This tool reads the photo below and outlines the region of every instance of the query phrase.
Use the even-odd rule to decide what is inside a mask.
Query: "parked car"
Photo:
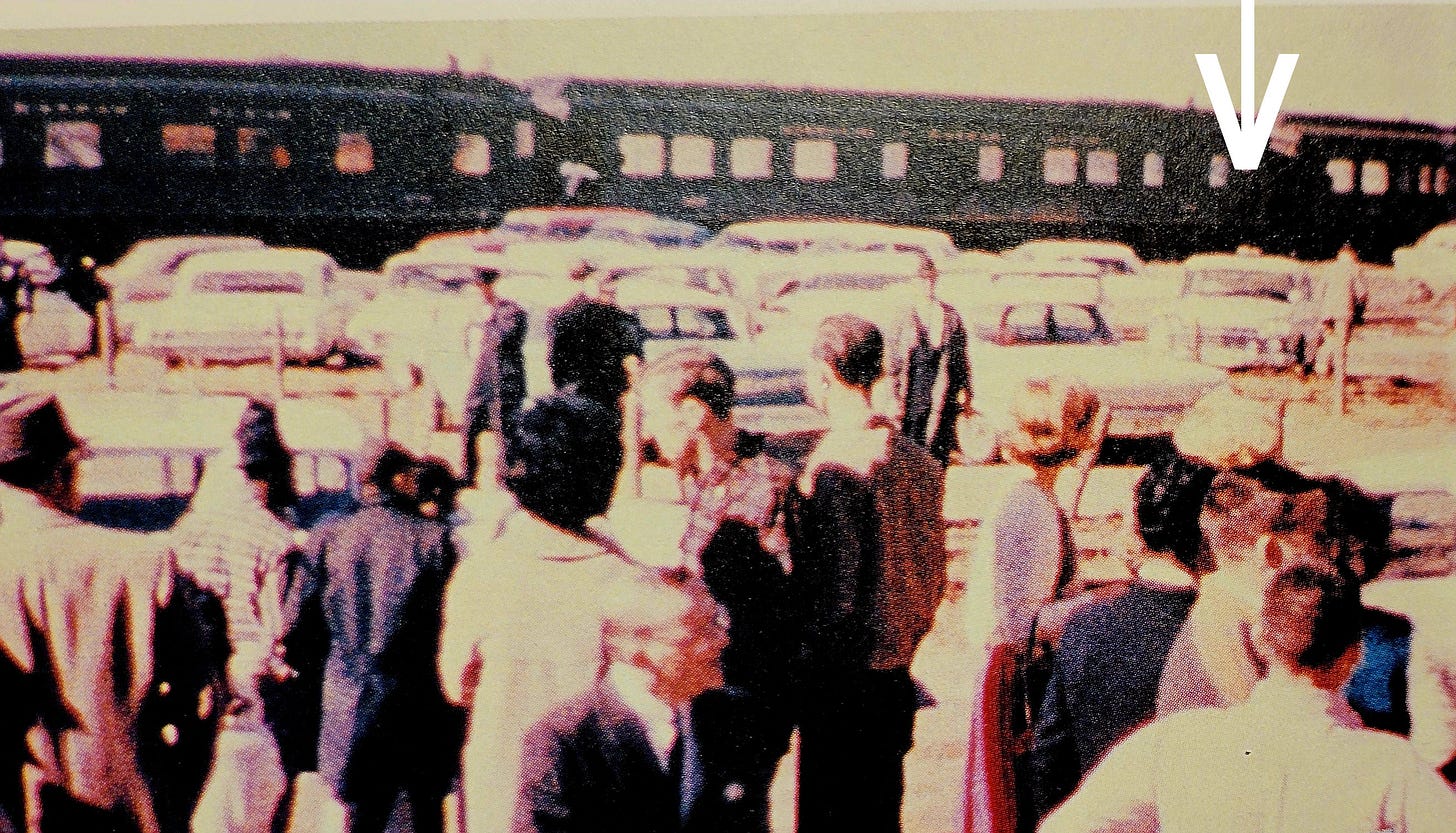
[[[1075,265],[1093,270],[1102,281],[1103,291],[1102,308],[1118,323],[1120,336],[1143,339],[1152,320],[1178,297],[1183,278],[1183,267],[1178,263],[1144,262],[1129,245],[1109,241],[1044,239],[1030,241],[1005,252],[1002,257],[1010,263]]]
[[[1230,369],[1261,367],[1280,369],[1297,364],[1311,367],[1323,336],[1320,301],[1311,266],[1291,258],[1261,255],[1245,251],[1237,254],[1206,254],[1193,256],[1184,261],[1184,284],[1169,314],[1161,316],[1150,325],[1149,339],[1158,346],[1207,364]]]
[[[1456,222],[1447,222],[1430,230],[1412,245],[1395,249],[1392,255],[1393,269],[1402,277],[1423,282],[1439,298],[1456,288]]]
[[[206,253],[189,257],[177,271],[174,291],[164,300],[135,305],[134,349],[186,362],[267,360],[273,353],[280,324],[283,330],[283,351],[285,360],[314,360],[345,346],[345,324],[367,299],[364,294],[346,287],[376,279],[366,274],[346,283],[341,277],[343,272],[329,255],[315,250],[286,248]]]
[[[686,344],[699,344],[720,354],[737,375],[738,399],[740,405],[798,405],[804,402],[804,375],[809,349],[808,342],[778,328],[766,332],[757,319],[757,311],[735,299],[650,276],[622,279],[616,289],[616,304],[634,315],[645,333],[645,355],[648,361]]]
[[[265,248],[264,242],[256,238],[204,235],[154,238],[140,241],[132,245],[124,255],[111,265],[98,267],[96,279],[110,289],[116,323],[116,338],[122,342],[130,342],[135,323],[132,313],[135,304],[159,301],[171,294],[175,281],[175,273],[184,261],[192,255],[211,252],[259,250]]]
[[[941,271],[954,269],[962,254],[946,232],[920,227],[902,226],[834,218],[807,218],[746,221],[729,225],[705,245],[709,247],[741,253],[798,254],[829,255],[854,252],[923,254],[929,256]]]
[[[760,307],[767,315],[763,321],[766,328],[782,325],[801,330],[814,330],[826,316],[843,313],[854,313],[876,324],[887,335],[893,334],[906,318],[909,307],[918,292],[919,257],[911,254],[861,254],[803,255],[782,260],[776,267],[760,274],[758,280]]]
[[[1010,428],[1009,404],[1028,379],[1056,376],[1078,377],[1093,388],[1111,411],[1109,436],[1152,436],[1170,433],[1184,412],[1209,391],[1226,381],[1226,374],[1214,368],[1152,349],[1147,344],[1127,342],[1118,336],[1099,308],[1096,283],[1085,280],[1024,285],[1013,295],[1009,290],[993,303],[961,310],[970,331],[969,349],[974,381],[973,407],[988,418],[994,430]]]

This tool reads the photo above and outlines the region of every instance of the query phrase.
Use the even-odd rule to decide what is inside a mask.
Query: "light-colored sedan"
[[[1310,265],[1290,258],[1243,252],[1236,254],[1208,254],[1192,256],[1185,261],[1185,277],[1180,296],[1169,312],[1150,324],[1149,341],[1161,348],[1211,365],[1229,369],[1261,367],[1280,369],[1297,364],[1311,365],[1323,338],[1319,290]]]
[[[785,326],[799,330],[813,330],[828,316],[849,312],[871,321],[887,335],[895,333],[907,317],[910,306],[922,290],[918,279],[920,260],[917,255],[860,253],[825,256],[803,255],[783,259],[776,268],[759,275],[760,308],[769,315],[763,320],[766,328]]]
[[[256,238],[209,235],[148,238],[134,244],[112,265],[98,267],[96,274],[97,280],[108,287],[111,294],[116,324],[116,338],[123,343],[131,341],[135,323],[132,313],[137,305],[161,300],[172,294],[177,269],[192,255],[212,252],[258,250],[265,248],[264,242]]]
[[[244,362],[266,360],[273,356],[281,330],[283,358],[292,361],[320,359],[344,344],[345,323],[366,300],[363,294],[348,287],[372,280],[372,276],[356,275],[349,281],[331,257],[314,249],[264,249],[199,254],[188,258],[177,271],[174,291],[165,299],[135,306],[134,350],[188,362]]]
[[[1456,289],[1456,222],[1447,222],[1432,229],[1410,246],[1398,248],[1392,254],[1393,269],[1400,278],[1423,283],[1436,298],[1445,298]]]
[[[1101,314],[1095,286],[1085,281],[1066,281],[1024,288],[1019,298],[1003,294],[996,304],[961,311],[971,331],[969,344],[974,384],[973,407],[987,416],[992,427],[998,430],[1010,427],[1009,403],[1029,379],[1063,376],[1080,378],[1098,393],[1111,412],[1110,436],[1155,436],[1169,433],[1185,411],[1206,393],[1227,380],[1219,370],[1122,340]]]

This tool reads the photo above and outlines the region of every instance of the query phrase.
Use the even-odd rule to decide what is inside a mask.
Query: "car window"
[[[194,277],[192,287],[194,291],[208,293],[241,292],[304,293],[306,283],[303,275],[292,272],[262,271],[227,271],[223,272],[205,272]]]
[[[1050,312],[1046,304],[1022,304],[1011,307],[1006,311],[1003,321],[1003,328],[1017,343],[1046,343],[1049,339]]]
[[[1063,343],[1083,344],[1110,340],[1110,335],[1092,308],[1069,304],[1056,304],[1051,309],[1052,334],[1056,342]]]
[[[398,287],[412,287],[430,289],[456,288],[474,279],[474,268],[463,264],[419,264],[396,267],[391,276],[391,285]]]
[[[679,337],[691,339],[732,339],[732,332],[725,314],[722,310],[685,307],[677,309],[677,318]]]
[[[670,307],[654,306],[639,308],[636,312],[637,319],[649,338],[665,339],[674,337],[674,331],[672,311]]]
[[[1187,293],[1208,296],[1231,296],[1268,298],[1280,301],[1288,301],[1296,282],[1293,275],[1286,273],[1223,268],[1192,270],[1188,276]]]

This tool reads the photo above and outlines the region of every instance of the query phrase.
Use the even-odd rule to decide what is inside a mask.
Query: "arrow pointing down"
[[[1241,0],[1241,110],[1236,114],[1218,57],[1214,54],[1195,54],[1234,168],[1240,170],[1256,170],[1265,150],[1298,58],[1298,54],[1283,54],[1279,55],[1261,106],[1256,111],[1254,105],[1256,90],[1254,75],[1254,27],[1255,19],[1254,0]]]

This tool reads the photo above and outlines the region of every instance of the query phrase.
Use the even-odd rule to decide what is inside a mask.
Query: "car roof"
[[[1068,304],[1090,306],[1097,306],[1102,301],[1102,290],[1100,282],[1095,278],[1082,276],[1044,277],[1012,277],[996,282],[985,294],[979,305],[1003,308],[1009,306],[1027,304]]]
[[[262,248],[267,245],[258,238],[242,236],[214,235],[187,235],[150,238],[139,240],[130,247],[129,251],[151,248],[181,249],[193,246],[225,246],[243,248]]]
[[[725,296],[717,295],[695,287],[687,286],[649,277],[628,277],[615,282],[616,303],[621,307],[660,306],[687,306],[728,311],[739,306]]]
[[[299,248],[270,248],[258,250],[246,250],[202,253],[189,257],[178,270],[193,273],[207,271],[321,269],[335,264],[331,256],[318,250]]]
[[[506,261],[505,255],[498,252],[483,252],[465,245],[451,246],[441,244],[431,246],[423,250],[417,249],[399,253],[387,259],[381,268],[381,272],[386,274],[400,266],[421,265],[460,265],[484,268],[499,267]]]
[[[558,219],[572,219],[589,220],[628,216],[653,217],[651,213],[639,209],[623,207],[603,207],[566,206],[562,207],[530,207],[511,210],[504,215],[501,222],[502,227],[508,223],[524,223],[539,224]]]
[[[1088,257],[1108,257],[1115,256],[1136,261],[1140,260],[1132,247],[1122,243],[1111,241],[1064,239],[1039,239],[1023,243],[1005,252],[1006,256],[1017,259],[1078,259]]]
[[[1306,271],[1310,264],[1284,256],[1260,254],[1256,255],[1246,254],[1208,253],[1189,256],[1184,262],[1184,269],[1188,271],[1208,269],[1234,270],[1271,273],[1280,272],[1284,273]]]
[[[831,218],[786,218],[782,219],[746,221],[727,226],[719,235],[737,234],[748,237],[808,240],[822,240],[851,243],[898,242],[955,247],[949,235],[943,231],[915,226],[899,226],[858,220]]]

